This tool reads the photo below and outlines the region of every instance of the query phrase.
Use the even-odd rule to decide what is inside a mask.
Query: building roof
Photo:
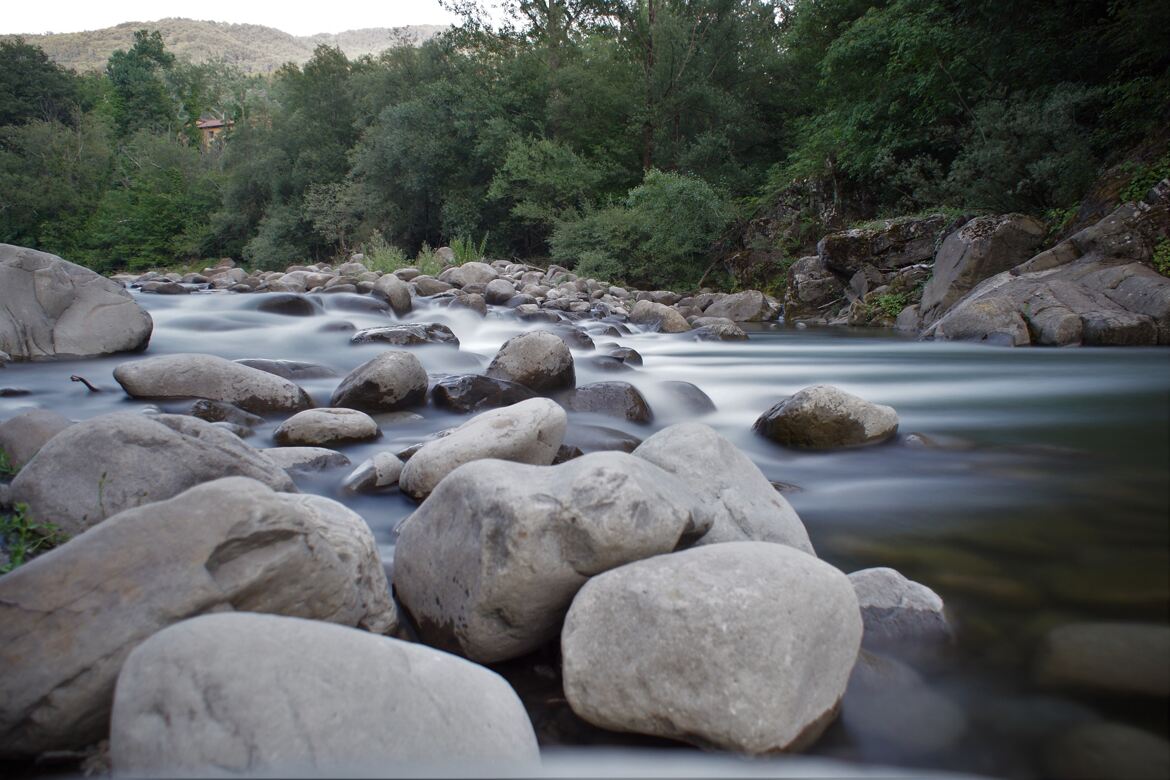
[[[196,125],[198,129],[210,129],[228,127],[235,125],[231,120],[224,120],[212,118],[213,119],[203,119],[197,120]]]

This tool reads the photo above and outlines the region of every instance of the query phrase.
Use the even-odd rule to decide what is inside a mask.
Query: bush
[[[477,246],[470,236],[465,236],[454,239],[450,245],[455,257],[455,265],[461,265],[468,262],[480,261],[485,257],[488,235],[486,233],[481,241]]]
[[[375,232],[368,240],[361,245],[361,251],[364,257],[363,263],[369,270],[389,273],[410,265],[407,255],[400,247],[389,244],[380,232]]]

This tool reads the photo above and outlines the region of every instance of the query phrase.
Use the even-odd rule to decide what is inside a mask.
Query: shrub
[[[8,559],[0,568],[0,574],[7,573],[38,555],[67,541],[66,535],[52,523],[44,522],[39,523],[29,518],[27,505],[18,503],[11,513],[0,513],[0,537]]]
[[[1161,274],[1170,278],[1170,239],[1162,241],[1155,247],[1152,262],[1153,267]]]
[[[485,257],[488,235],[486,234],[477,246],[470,236],[462,236],[453,240],[450,245],[455,257],[456,266],[469,262],[480,261]]]

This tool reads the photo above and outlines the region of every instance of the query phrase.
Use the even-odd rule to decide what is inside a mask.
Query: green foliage
[[[173,55],[166,51],[160,32],[142,29],[134,32],[134,45],[129,51],[117,50],[110,57],[106,71],[112,90],[112,107],[114,124],[120,136],[129,136],[140,130],[161,131],[173,128],[178,118],[165,81],[165,72],[173,68],[175,61]]]
[[[910,302],[910,294],[907,292],[883,293],[867,304],[868,310],[871,317],[880,316],[892,319],[896,318]]]
[[[78,109],[79,91],[78,78],[51,61],[42,50],[18,39],[0,41],[0,126],[23,124],[34,121],[74,123]]]
[[[456,265],[461,265],[468,262],[479,261],[485,257],[487,243],[489,235],[485,233],[478,246],[469,235],[453,239],[450,246],[454,254]]]
[[[381,233],[376,232],[360,246],[364,257],[363,264],[371,270],[387,273],[406,267],[411,264],[406,254],[401,248],[388,243]]]
[[[1155,248],[1152,259],[1152,265],[1158,272],[1164,276],[1170,277],[1170,239],[1161,241]]]
[[[15,476],[17,470],[10,461],[9,457],[5,451],[0,448],[0,477],[8,477]]]
[[[436,276],[444,270],[446,266],[429,244],[424,241],[421,246],[417,255],[411,265],[419,270],[424,274]]]
[[[0,568],[0,574],[7,573],[42,553],[65,542],[69,538],[53,523],[33,521],[28,515],[28,506],[18,503],[11,512],[0,512],[0,538],[9,561]]]
[[[1164,179],[1170,178],[1170,151],[1157,160],[1146,165],[1130,165],[1131,176],[1130,180],[1119,196],[1123,202],[1130,202],[1142,200],[1153,186]]]

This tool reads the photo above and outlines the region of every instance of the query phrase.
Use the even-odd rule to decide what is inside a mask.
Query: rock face
[[[458,347],[460,342],[453,332],[447,326],[440,323],[409,323],[371,328],[359,331],[352,336],[350,341],[354,344],[381,343],[399,346],[410,346],[430,344],[443,344]]]
[[[709,426],[699,423],[682,423],[665,428],[644,441],[633,454],[676,476],[689,487],[713,521],[711,530],[696,543],[707,544],[740,541],[759,541],[783,544],[813,555],[814,551],[799,516],[784,497],[780,495],[751,459]]]
[[[575,373],[573,359],[568,347],[560,337],[548,331],[537,330],[520,334],[506,341],[499,350],[486,371],[487,376],[518,383],[536,392],[544,392],[574,387]]]
[[[705,317],[719,317],[729,319],[735,322],[754,322],[769,321],[775,319],[780,313],[780,306],[759,290],[747,290],[742,292],[731,294],[711,304],[704,312]]]
[[[576,412],[594,413],[623,418],[629,421],[639,423],[647,423],[654,419],[650,407],[643,395],[632,385],[627,382],[601,382],[584,385],[567,394],[564,399],[567,408]]]
[[[1050,631],[1043,639],[1033,668],[1037,682],[1046,687],[1083,690],[1111,695],[1170,697],[1170,669],[1165,661],[1170,655],[1170,627],[1163,625],[1128,623],[1082,623],[1060,626]]]
[[[897,413],[890,407],[871,403],[830,385],[817,385],[802,390],[775,405],[757,419],[753,428],[770,439],[788,447],[818,449],[859,446],[878,443],[889,439],[896,433],[898,425]]]
[[[756,754],[798,749],[814,741],[835,716],[860,648],[862,624],[853,590],[843,573],[811,556],[779,544],[738,542],[701,547],[632,563],[592,578],[577,594],[566,618],[562,638],[564,689],[575,713],[603,728],[669,737],[705,746]]]
[[[273,432],[276,443],[283,446],[323,446],[346,442],[371,440],[379,435],[378,425],[368,414],[352,409],[338,408],[304,410],[285,421]]]
[[[52,522],[69,535],[77,534],[124,510],[170,498],[198,484],[229,476],[241,476],[253,478],[278,491],[296,491],[285,471],[232,434],[203,421],[183,415],[147,415],[125,412],[105,415],[74,424],[50,440],[12,481],[13,500],[27,504],[32,518]]]
[[[127,655],[144,640],[172,623],[203,613],[229,611],[274,613],[363,627],[381,634],[395,630],[397,617],[372,534],[363,520],[340,504],[318,496],[275,493],[253,480],[232,477],[197,487],[169,500],[125,511],[0,579],[0,713],[0,755],[31,755],[48,750],[81,748],[105,736],[116,677]],[[51,663],[44,662],[47,648],[52,648]]]
[[[950,223],[950,219],[941,213],[920,218],[891,220],[871,228],[858,228],[826,236],[818,243],[817,250],[827,268],[849,278],[867,264],[882,270],[894,270],[929,261],[934,257],[936,244],[941,239]]]
[[[671,551],[686,537],[701,535],[710,526],[710,518],[701,515],[686,485],[647,462],[622,453],[607,452],[581,456],[556,467],[535,467],[495,460],[474,461],[452,472],[401,526],[395,554],[395,588],[427,643],[457,651],[474,660],[493,662],[524,655],[555,636],[573,595],[590,576],[638,559]]]
[[[809,317],[822,317],[845,304],[845,286],[839,278],[829,270],[820,256],[815,255],[800,259],[789,268],[787,275],[787,285],[785,297],[784,312],[785,320],[792,321]]]
[[[34,409],[19,414],[0,423],[0,451],[5,453],[11,466],[18,470],[25,466],[50,439],[74,423],[70,420],[52,410]]]
[[[442,438],[426,443],[406,464],[399,479],[400,489],[419,500],[430,494],[444,477],[463,464],[476,460],[495,458],[533,465],[550,465],[564,439],[567,422],[565,411],[553,401],[541,398],[533,398],[514,405],[481,413]]]
[[[153,320],[119,284],[92,271],[50,254],[7,244],[0,244],[0,350],[17,359],[65,356],[90,356],[145,349],[153,329]]]
[[[431,393],[435,405],[458,412],[463,413],[510,405],[535,397],[534,392],[523,385],[505,380],[470,374],[444,377],[435,383]]]
[[[856,592],[864,624],[866,645],[903,640],[937,640],[950,638],[951,630],[945,615],[943,601],[932,589],[908,579],[894,569],[882,567],[860,570],[848,575]]]
[[[416,405],[424,401],[427,388],[427,375],[420,361],[412,354],[402,351],[387,351],[359,366],[346,376],[332,395],[330,406],[350,408],[371,413],[394,411]]]
[[[639,300],[629,312],[629,321],[664,333],[678,333],[690,330],[689,324],[681,313],[667,305],[646,300]]]
[[[238,773],[340,775],[385,771],[387,766],[421,766],[472,760],[535,766],[538,760],[537,741],[522,703],[507,682],[493,672],[459,658],[423,646],[326,623],[266,615],[225,614],[203,616],[177,624],[151,637],[130,655],[118,679],[111,728],[111,758],[115,774],[149,775]]]
[[[930,324],[981,281],[1019,265],[1032,256],[1047,232],[1046,226],[1038,220],[1022,215],[980,217],[972,220],[946,238],[935,259],[932,278],[926,284],[920,306],[923,323]]]
[[[292,382],[270,373],[215,356],[203,354],[176,354],[149,358],[119,365],[114,371],[114,377],[131,397],[151,399],[200,398],[229,403],[252,413],[294,412],[313,406],[312,400],[304,390]]]

